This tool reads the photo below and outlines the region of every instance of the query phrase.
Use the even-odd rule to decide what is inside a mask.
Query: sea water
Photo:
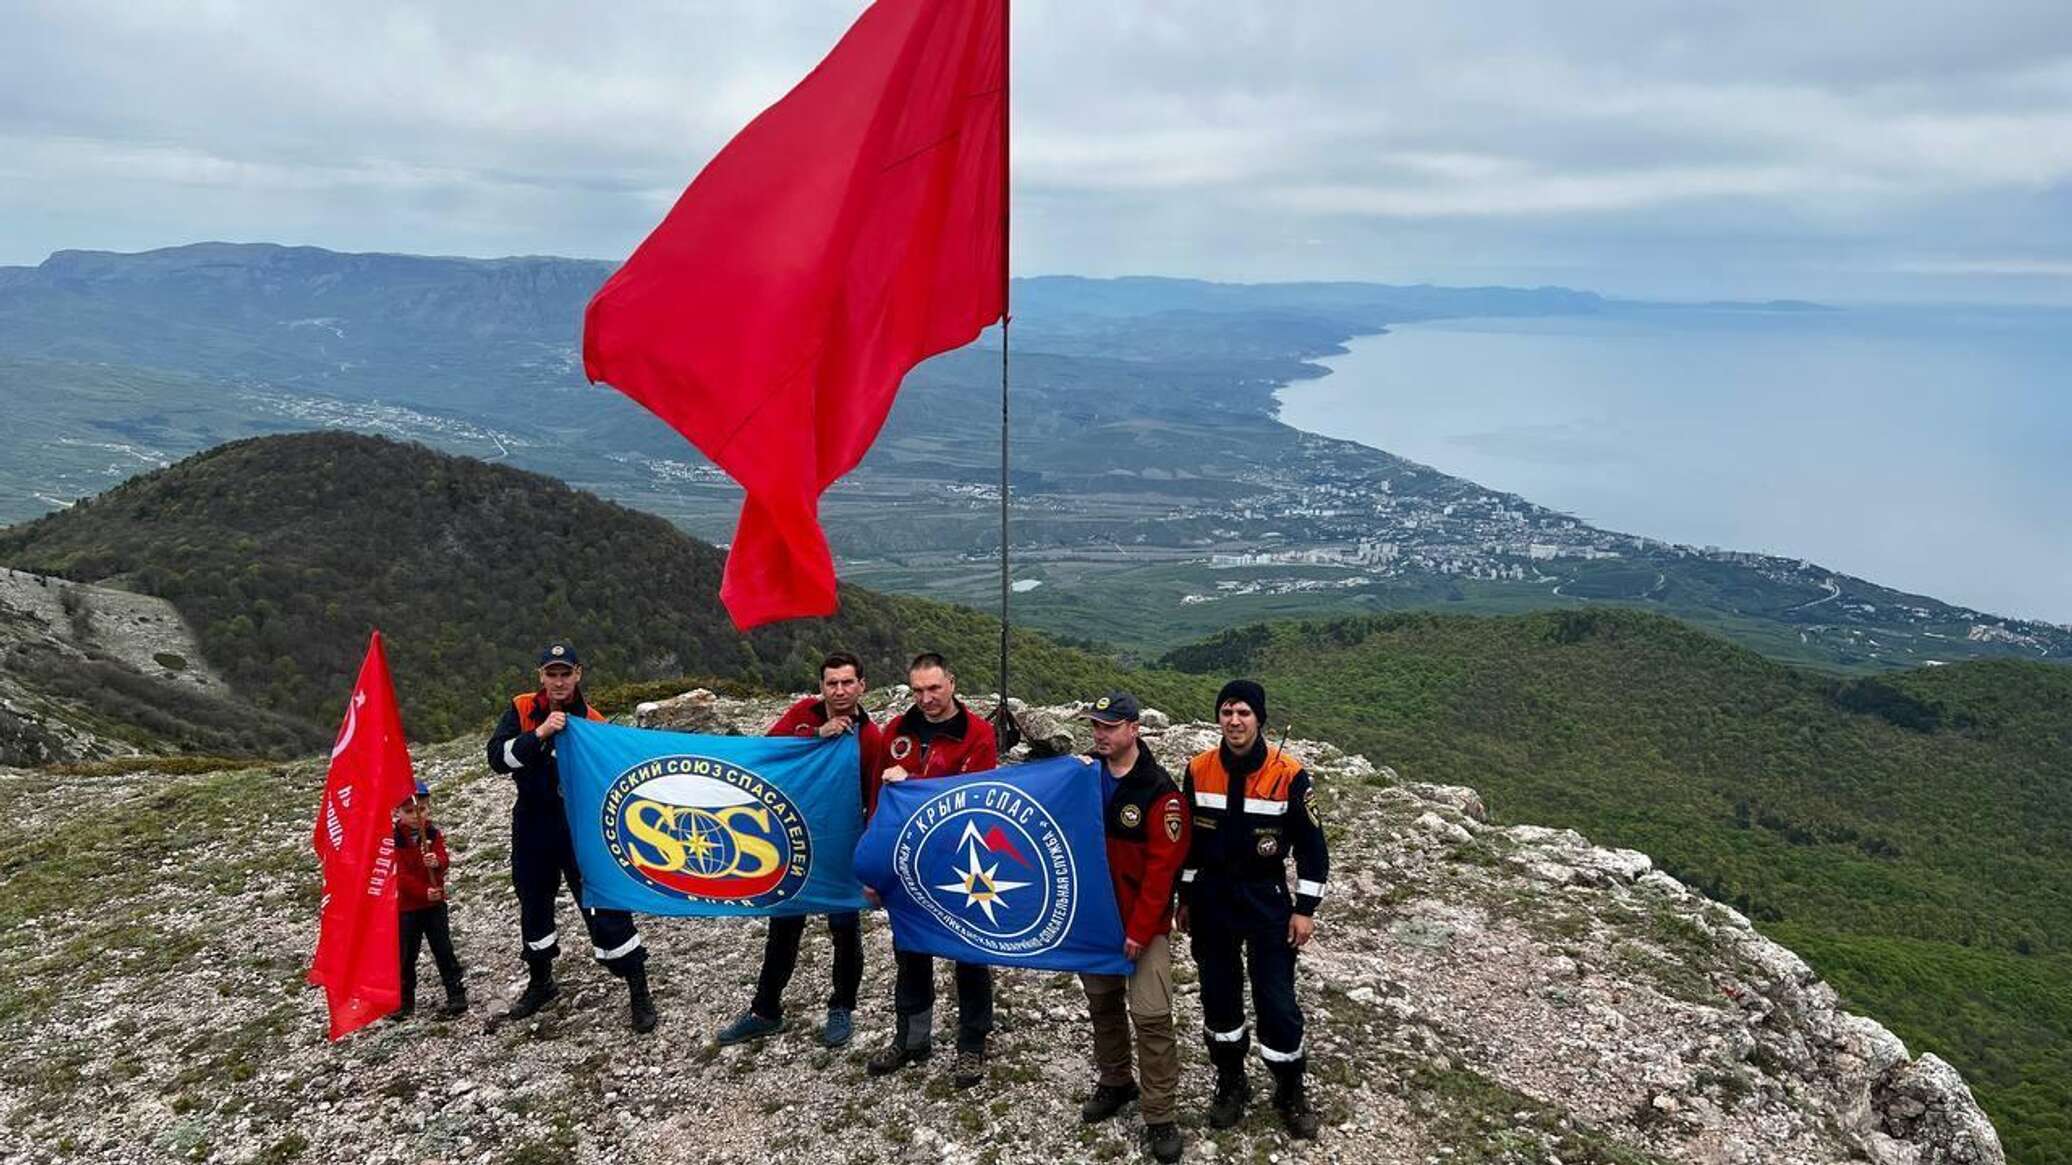
[[[1617,306],[1598,316],[1452,320],[1415,324],[1351,341],[1349,354],[1324,360],[1332,374],[1282,389],[1282,419],[1295,427],[1368,444],[1612,529],[1687,544],[1799,556],[1878,583],[2006,615],[2072,623],[2072,310],[1979,307],[1865,307],[1824,310]]]

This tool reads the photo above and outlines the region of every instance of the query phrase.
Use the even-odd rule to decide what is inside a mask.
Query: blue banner
[[[1105,773],[1085,758],[1064,757],[961,776],[902,781],[883,787],[875,814],[855,854],[856,876],[879,893],[889,914],[896,948],[974,963],[1106,974],[1128,974],[1133,966],[1123,955],[1124,935],[1107,861],[1103,816]]]
[[[719,916],[814,914],[856,910],[864,905],[851,865],[862,822],[858,742],[854,732],[833,738],[705,736],[571,720],[555,741],[562,793],[584,885],[583,905],[662,915]]]

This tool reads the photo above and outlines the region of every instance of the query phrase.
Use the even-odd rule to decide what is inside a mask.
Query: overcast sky
[[[2072,301],[2072,4],[2064,0],[1736,0],[1588,0],[1395,4],[1371,0],[1158,3],[1106,0],[1019,0],[1014,11],[1015,266],[1018,273],[1169,274],[1240,280],[1323,278],[1577,286],[1634,296]],[[141,249],[205,239],[270,240],[353,250],[623,257],[724,139],[813,65],[861,8],[854,0],[726,0],[593,4],[458,0],[412,4],[220,0],[0,0],[0,263],[35,263],[57,248]]]

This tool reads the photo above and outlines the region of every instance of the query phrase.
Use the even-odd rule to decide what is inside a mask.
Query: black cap
[[[581,661],[574,647],[566,642],[557,641],[542,649],[539,657],[538,666],[542,668],[556,664],[562,664],[574,667],[581,667]]]
[[[1263,725],[1266,719],[1267,707],[1265,690],[1257,681],[1246,679],[1236,679],[1225,684],[1217,696],[1215,707],[1218,716],[1224,705],[1233,701],[1245,703],[1251,707],[1256,717]]]
[[[1130,693],[1118,690],[1109,693],[1096,700],[1085,712],[1087,718],[1105,723],[1136,722],[1140,717],[1140,706],[1138,700]]]

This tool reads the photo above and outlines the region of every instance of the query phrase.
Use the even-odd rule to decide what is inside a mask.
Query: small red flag
[[[831,614],[837,607],[834,566],[816,510],[821,492],[860,461],[882,426],[904,373],[931,355],[968,343],[1006,310],[1006,16],[1004,0],[877,0],[814,71],[737,135],[697,176],[664,220],[596,294],[585,313],[585,372],[635,399],[681,433],[747,489],[720,595],[740,629],[784,618]]]
[[[379,631],[374,632],[332,751],[328,777],[312,839],[322,867],[323,893],[317,944],[308,981],[325,989],[330,1018],[329,1036],[334,1041],[399,1008],[401,1000],[398,914],[392,809],[414,793],[415,781]]]

